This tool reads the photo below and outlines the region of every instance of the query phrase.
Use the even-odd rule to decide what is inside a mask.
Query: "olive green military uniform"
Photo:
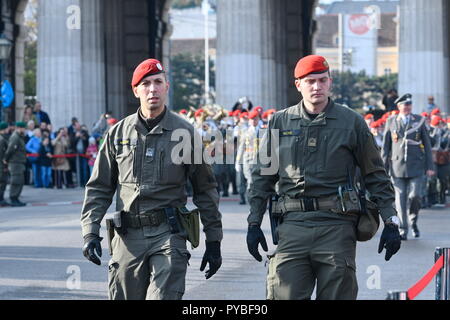
[[[10,197],[11,201],[18,200],[23,188],[24,182],[24,176],[26,160],[26,155],[25,142],[23,137],[16,131],[10,137],[4,159],[8,162],[8,168],[10,175]]]
[[[127,117],[111,128],[107,133],[95,163],[92,175],[87,185],[81,220],[83,235],[92,234],[99,234],[100,224],[116,192],[116,211],[125,211],[128,218],[141,223],[130,225],[125,235],[120,235],[116,232],[112,242],[112,257],[109,263],[109,299],[182,299],[185,287],[185,275],[190,254],[186,247],[186,232],[171,234],[167,220],[159,221],[161,209],[185,207],[187,199],[185,186],[189,177],[193,187],[193,201],[200,211],[200,215],[207,241],[220,241],[222,237],[221,215],[218,209],[218,199],[217,186],[211,167],[204,163],[195,165],[193,152],[194,130],[192,125],[171,111],[166,110],[162,119],[150,132],[139,119],[138,113]],[[172,150],[180,142],[171,140],[171,136],[176,129],[183,129],[191,136],[187,143],[192,146],[191,164],[187,163],[176,164],[171,159]]]
[[[261,224],[269,196],[274,193],[274,187],[277,182],[280,199],[276,205],[283,208],[283,220],[278,229],[279,243],[274,256],[270,259],[267,283],[267,299],[310,299],[317,281],[317,299],[356,299],[358,288],[355,274],[356,226],[357,216],[338,213],[334,210],[319,208],[326,202],[339,206],[337,199],[338,187],[348,185],[348,176],[354,177],[356,168],[359,167],[366,187],[373,201],[378,205],[383,221],[396,214],[394,207],[394,191],[384,168],[379,149],[362,117],[352,110],[330,100],[325,110],[312,120],[306,112],[302,102],[297,105],[276,113],[274,117],[269,123],[269,130],[278,129],[279,149],[275,159],[279,158],[279,168],[274,174],[264,174],[262,170],[269,166],[258,164],[253,170],[249,196],[251,208],[248,220],[249,224]],[[261,143],[263,149],[274,139],[266,134]],[[290,208],[289,203],[303,204],[304,210]]]
[[[0,202],[5,200],[4,199],[4,194],[6,187],[7,180],[7,176],[6,167],[3,162],[8,145],[8,140],[6,136],[1,134],[0,135]]]

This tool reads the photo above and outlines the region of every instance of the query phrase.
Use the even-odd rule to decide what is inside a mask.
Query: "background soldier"
[[[317,299],[356,299],[358,290],[355,272],[355,255],[357,238],[355,228],[361,210],[349,210],[348,201],[344,211],[338,197],[339,187],[352,185],[349,176],[355,177],[356,166],[360,167],[362,178],[385,223],[379,246],[379,252],[386,247],[386,261],[398,251],[401,243],[394,206],[394,192],[373,137],[362,117],[351,109],[335,103],[330,98],[332,82],[328,64],[323,57],[312,55],[300,60],[295,69],[295,85],[304,98],[299,104],[276,113],[267,129],[279,129],[279,167],[277,172],[272,174],[261,171],[266,167],[258,163],[252,173],[252,183],[249,194],[250,209],[247,239],[248,251],[259,261],[263,260],[257,249],[260,243],[267,252],[267,245],[260,227],[268,197],[272,195],[277,181],[280,200],[274,205],[282,214],[281,223],[278,227],[279,242],[275,254],[270,260],[267,281],[268,299],[310,299],[316,284]],[[270,130],[261,143],[262,147],[271,145],[271,134]]]
[[[199,209],[206,236],[206,250],[200,268],[202,272],[209,262],[209,268],[205,275],[207,279],[214,275],[221,266],[220,242],[222,238],[221,214],[218,210],[218,196],[215,179],[210,166],[206,164],[174,163],[171,158],[172,149],[180,142],[171,141],[172,132],[177,129],[186,129],[190,134],[189,143],[193,144],[194,130],[193,126],[165,107],[169,86],[165,73],[160,62],[154,59],[148,59],[141,63],[134,72],[132,82],[133,93],[140,101],[141,105],[136,114],[129,116],[118,123],[108,131],[95,163],[92,175],[86,186],[86,194],[81,216],[82,231],[85,242],[83,253],[88,260],[100,265],[101,247],[99,234],[100,224],[117,190],[117,201],[114,225],[114,236],[110,245],[112,249],[112,257],[109,263],[109,299],[181,299],[185,289],[185,276],[190,253],[186,248],[187,230],[180,229],[176,216],[177,211],[182,210],[186,213],[185,207],[187,200],[185,189],[187,176],[191,180],[193,188],[193,202]],[[195,157],[191,151],[191,160]]]
[[[412,98],[411,94],[406,94],[395,100],[400,113],[388,119],[385,130],[383,143],[382,156],[386,167],[386,171],[391,173],[395,190],[396,200],[396,208],[399,213],[400,223],[400,233],[403,240],[407,240],[408,228],[408,216],[411,224],[412,233],[414,237],[419,237],[420,233],[417,224],[418,215],[421,207],[421,188],[423,181],[423,175],[425,171],[428,176],[434,175],[430,141],[424,118],[418,115],[412,113]]]
[[[4,159],[8,164],[8,168],[10,175],[10,205],[16,207],[25,206],[26,204],[20,201],[19,198],[23,189],[26,159],[26,152],[24,139],[26,128],[26,122],[17,122],[15,131],[14,132],[9,139],[8,146],[5,154]]]
[[[4,199],[4,193],[6,188],[7,180],[7,166],[4,161],[4,157],[8,146],[8,138],[6,135],[6,131],[9,125],[5,122],[0,122],[0,207],[8,206],[9,205]]]
[[[244,194],[243,198],[245,199],[252,181],[251,172],[252,168],[256,163],[258,148],[259,115],[259,113],[255,110],[248,113],[248,128],[243,129],[239,146],[236,159],[237,159],[237,163],[242,163],[242,174],[244,175],[246,182]]]

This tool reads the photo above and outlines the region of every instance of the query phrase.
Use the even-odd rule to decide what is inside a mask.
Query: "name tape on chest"
[[[116,139],[115,141],[115,145],[118,146],[136,146],[137,144],[137,139]]]
[[[300,136],[301,132],[301,130],[299,129],[294,129],[290,130],[280,130],[279,132],[279,136],[281,137],[296,136]]]

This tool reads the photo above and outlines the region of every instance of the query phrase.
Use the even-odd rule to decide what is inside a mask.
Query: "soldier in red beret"
[[[111,259],[109,263],[109,298],[116,300],[130,299],[173,300],[181,299],[185,290],[185,277],[190,256],[186,246],[187,239],[193,248],[199,246],[199,219],[201,218],[206,241],[206,249],[200,267],[201,272],[209,265],[205,273],[206,280],[217,272],[222,263],[221,252],[222,229],[221,214],[218,209],[219,198],[216,180],[210,165],[194,160],[194,152],[183,157],[181,163],[171,158],[178,144],[173,142],[172,135],[176,130],[182,130],[194,138],[195,128],[188,122],[166,107],[169,87],[164,68],[157,59],[148,59],[139,64],[133,73],[131,88],[140,105],[138,111],[115,124],[107,133],[97,156],[91,177],[87,185],[81,216],[82,232],[84,239],[83,254],[88,260],[100,266],[102,253],[100,231],[101,222],[116,193],[116,211],[111,219],[106,220]],[[189,211],[185,206],[187,202],[186,186],[188,178],[193,187],[193,201],[199,211]],[[189,150],[194,150],[193,138],[187,140]]]
[[[377,144],[362,116],[350,108],[337,104],[330,98],[332,82],[328,63],[323,56],[309,55],[299,60],[294,70],[295,86],[303,98],[298,104],[275,113],[268,126],[269,133],[261,140],[260,149],[269,149],[267,154],[274,155],[271,163],[257,163],[252,171],[252,181],[249,192],[250,213],[248,219],[247,245],[250,253],[256,260],[263,261],[258,248],[259,244],[267,252],[267,244],[261,226],[268,199],[277,193],[279,199],[272,204],[273,217],[282,216],[282,220],[272,225],[274,244],[278,245],[275,253],[270,259],[267,280],[267,299],[310,299],[315,287],[317,299],[356,299],[358,290],[355,269],[356,240],[365,241],[371,239],[377,231],[378,225],[375,220],[380,215],[384,222],[384,229],[379,242],[378,253],[386,249],[385,259],[389,260],[399,249],[401,242],[398,227],[399,222],[394,207],[394,190],[384,167]],[[372,197],[352,205],[350,199],[359,199],[354,180],[358,166],[360,170],[362,181]],[[369,214],[374,218],[373,223],[366,219]],[[270,147],[279,140],[275,151]],[[364,207],[370,208],[369,212],[364,212]]]

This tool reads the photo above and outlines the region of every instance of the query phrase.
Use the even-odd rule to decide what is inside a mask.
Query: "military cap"
[[[5,122],[0,122],[0,130],[6,130],[4,129],[8,128],[8,124]]]
[[[118,121],[117,119],[113,118],[109,118],[107,121],[108,124],[111,125],[115,125]]]
[[[242,112],[239,114],[239,118],[245,118],[243,117],[248,118],[248,112]]]
[[[412,104],[412,95],[408,93],[396,99],[394,103],[398,105],[399,104]]]
[[[179,114],[187,114],[187,110],[185,109],[181,109],[179,112]]]
[[[427,117],[428,119],[429,115],[427,112],[422,112],[421,115],[423,117]]]
[[[302,78],[310,74],[319,74],[324,72],[329,71],[329,65],[325,58],[321,56],[315,55],[308,55],[298,61],[294,71],[294,75],[296,79]]]
[[[163,67],[162,66],[161,62],[155,59],[147,59],[139,64],[134,71],[131,84],[133,88],[134,87],[137,86],[142,80],[144,78],[147,76],[159,74],[165,72]]]
[[[374,115],[372,114],[368,114],[364,116],[364,119],[367,120],[374,119]]]
[[[196,118],[200,116],[205,111],[203,109],[199,109],[194,113],[194,117]]]
[[[19,121],[15,123],[15,126],[19,128],[26,128],[26,123],[21,121]]]
[[[440,124],[440,122],[443,122],[443,119],[442,118],[438,116],[434,116],[431,121],[430,123],[432,126],[436,126]]]
[[[258,106],[253,109],[253,110],[259,112],[257,113],[261,113],[263,110],[264,109],[260,106]]]
[[[439,115],[441,113],[439,108],[436,108],[432,110],[430,114],[433,115]]]
[[[256,110],[251,110],[253,111],[249,112],[248,117],[249,119],[253,119],[259,116],[259,112]]]

